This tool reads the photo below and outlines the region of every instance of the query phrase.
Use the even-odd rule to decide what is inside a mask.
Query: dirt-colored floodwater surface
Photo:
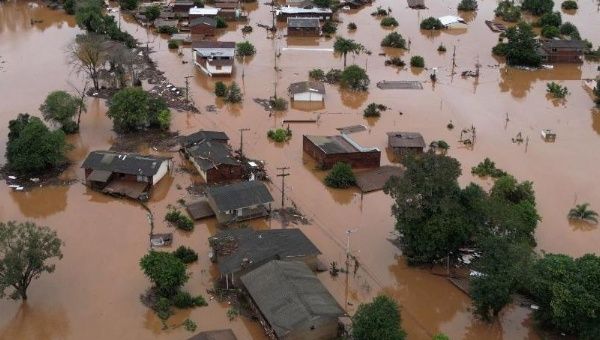
[[[356,276],[350,276],[347,305],[345,277],[318,276],[349,313],[378,293],[390,294],[402,305],[403,325],[412,339],[427,339],[441,331],[456,339],[538,339],[527,309],[515,305],[506,309],[496,324],[479,323],[470,313],[470,300],[442,277],[432,275],[429,271],[407,267],[398,249],[388,239],[395,223],[390,213],[391,199],[380,191],[362,196],[355,190],[331,190],[321,184],[325,173],[316,170],[313,161],[302,153],[302,134],[336,134],[336,128],[364,123],[369,130],[351,135],[359,144],[386,149],[386,131],[420,131],[427,141],[443,139],[450,144],[449,154],[462,162],[464,175],[460,181],[486,183],[470,176],[470,168],[487,156],[521,180],[533,180],[542,219],[537,231],[538,249],[578,256],[599,250],[600,230],[567,223],[566,214],[575,203],[587,202],[600,208],[600,178],[596,175],[600,157],[600,116],[579,79],[596,77],[598,64],[556,66],[553,70],[529,71],[508,69],[489,53],[498,38],[483,22],[492,18],[496,1],[479,1],[479,12],[465,17],[469,23],[467,31],[426,33],[417,28],[424,17],[454,14],[457,1],[428,1],[429,10],[410,11],[404,1],[377,1],[373,6],[341,13],[340,35],[356,39],[374,53],[347,59],[367,69],[372,82],[368,93],[351,93],[328,85],[324,108],[295,107],[284,113],[270,114],[253,99],[285,94],[288,84],[306,79],[310,68],[342,68],[342,60],[329,52],[333,39],[287,39],[282,28],[274,40],[256,24],[270,23],[269,7],[261,3],[248,5],[254,32],[246,36],[258,48],[256,56],[236,63],[232,79],[240,84],[246,96],[242,104],[230,106],[216,100],[212,93],[215,81],[192,67],[190,49],[182,49],[183,55],[167,50],[167,38],[149,33],[124,15],[120,25],[155,51],[151,56],[174,84],[184,86],[184,77],[192,74],[191,95],[201,114],[175,112],[171,129],[183,134],[202,129],[226,130],[234,147],[239,147],[239,128],[251,128],[244,136],[244,152],[250,157],[264,160],[272,178],[279,166],[289,166],[291,175],[286,178],[287,205],[294,203],[312,222],[300,227],[322,251],[324,262],[344,262],[347,229],[359,229],[351,236],[351,247],[361,264]],[[0,220],[30,220],[53,227],[65,242],[64,255],[55,272],[31,283],[28,303],[0,300],[0,339],[187,338],[190,334],[178,325],[188,317],[197,323],[199,330],[232,328],[240,340],[265,338],[258,324],[241,317],[230,322],[226,314],[228,306],[209,299],[207,292],[217,272],[208,259],[208,237],[218,231],[213,220],[197,223],[192,233],[175,232],[174,248],[182,244],[197,249],[201,260],[189,267],[191,278],[185,288],[208,298],[209,306],[178,313],[168,321],[170,328],[164,331],[155,315],[140,303],[139,297],[150,284],[139,269],[138,261],[148,250],[149,225],[146,213],[138,204],[93,193],[80,182],[84,175],[79,166],[89,151],[109,148],[115,140],[104,102],[90,97],[79,134],[68,138],[75,147],[69,154],[73,164],[62,177],[78,181],[68,186],[47,186],[17,193],[0,183]],[[4,154],[8,121],[21,112],[39,115],[38,107],[50,90],[70,90],[83,82],[69,67],[64,49],[80,31],[70,17],[32,2],[0,1],[0,155]],[[188,196],[185,188],[198,179],[178,170],[157,187],[148,205],[156,219],[156,232],[169,230],[162,220],[168,205]],[[401,25],[396,30],[412,42],[410,51],[387,51],[378,46],[386,32],[370,14],[376,6],[389,7]],[[596,45],[600,43],[600,15],[596,2],[586,0],[575,14],[563,13],[563,20],[576,23],[582,35]],[[412,55],[424,55],[428,67],[438,67],[438,82],[433,86],[426,71],[385,67],[382,51],[408,60]],[[267,129],[282,126],[282,120],[319,116],[316,124],[290,124],[294,137],[284,145],[275,145],[266,138]],[[424,90],[379,90],[374,83],[384,80],[422,80]],[[569,87],[571,94],[563,104],[546,99],[546,82],[553,80]],[[377,120],[364,120],[361,112],[370,101],[391,107]],[[477,142],[471,150],[458,144],[460,129],[473,126],[477,128]],[[241,41],[240,25],[231,24],[217,39]],[[460,78],[461,71],[473,68],[478,59],[482,66],[479,80]],[[556,143],[542,142],[539,132],[547,127],[559,133]],[[255,222],[254,228],[281,228],[277,220]],[[519,132],[530,140],[527,146],[510,141]],[[457,75],[450,75],[454,45],[456,49]],[[280,191],[279,180],[269,186],[277,199]],[[347,33],[346,24],[356,22],[357,32]],[[441,42],[449,49],[444,55],[436,51]],[[450,119],[456,127],[453,131],[445,128]],[[391,163],[385,152],[381,164]],[[185,163],[173,154],[178,167]],[[215,104],[216,112],[204,109]]]

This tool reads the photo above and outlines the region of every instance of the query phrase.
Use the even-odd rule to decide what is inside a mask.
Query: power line
[[[282,179],[282,186],[281,193],[282,191],[281,202],[281,206],[282,210],[284,208],[285,198],[285,177],[289,176],[290,174],[291,173],[286,173],[286,169],[287,170],[291,169],[288,167],[280,167],[276,168],[282,173],[276,175],[277,177],[281,177]]]

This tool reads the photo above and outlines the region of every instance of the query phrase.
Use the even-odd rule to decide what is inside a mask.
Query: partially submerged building
[[[466,29],[467,25],[466,21],[462,18],[457,16],[447,15],[449,16],[443,16],[438,18],[438,19],[442,24],[444,28],[449,29]]]
[[[210,37],[215,35],[217,24],[217,20],[213,18],[209,17],[199,17],[190,20],[188,26],[191,34],[198,36],[206,37]]]
[[[426,9],[425,2],[424,0],[407,0],[408,7],[412,9]]]
[[[184,148],[183,153],[188,160],[192,163],[200,175],[207,184],[239,180],[243,178],[244,169],[240,161],[234,155],[228,144],[216,141],[209,140]]]
[[[380,166],[381,153],[379,149],[374,147],[366,148],[359,145],[348,136],[344,134],[334,136],[319,136],[303,135],[303,150],[309,155],[316,160],[319,167],[323,169],[329,169],[339,162],[343,162],[347,163],[354,168],[371,168]]]
[[[287,32],[288,36],[298,36],[317,37],[321,35],[321,30],[320,19],[316,17],[287,17]]]
[[[292,100],[296,102],[301,101],[316,102],[320,102],[324,101],[325,92],[325,88],[323,82],[313,81],[304,81],[290,84],[288,91]]]
[[[212,249],[211,260],[217,264],[221,277],[226,280],[226,285],[239,285],[240,276],[272,260],[297,261],[304,263],[311,270],[317,270],[317,256],[321,254],[317,247],[311,242],[301,230],[296,228],[282,229],[254,230],[250,228],[225,229],[208,239]]]
[[[218,15],[220,10],[219,8],[207,7],[193,7],[189,9],[188,14],[189,20],[191,20],[200,17],[209,17],[214,18]]]
[[[233,71],[235,51],[235,42],[207,41],[198,41],[192,43],[193,55],[194,64],[209,76],[220,75],[230,75]]]
[[[303,262],[272,261],[242,276],[241,280],[254,305],[259,312],[267,333],[274,334],[276,339],[300,339],[323,340],[336,339],[338,335],[338,318],[345,314],[335,299],[323,285],[315,274]]]
[[[315,7],[309,8],[295,7],[285,6],[275,11],[279,20],[287,20],[288,17],[315,17],[321,20],[328,20],[332,18],[333,14],[332,10],[328,8],[321,8]]]
[[[231,329],[223,329],[219,330],[204,331],[199,333],[187,339],[189,340],[237,340],[237,338]]]
[[[583,63],[584,43],[580,40],[549,39],[542,39],[539,41],[540,45],[537,50],[542,59],[542,62],[547,63]]]
[[[424,149],[426,146],[424,139],[420,133],[414,132],[388,132],[388,146],[394,153],[396,155],[400,157],[404,157],[408,155],[414,155],[423,153]]]
[[[88,156],[83,163],[81,167],[85,169],[85,184],[104,193],[126,196],[135,199],[147,199],[151,188],[166,176],[173,167],[172,161],[170,157],[165,157],[108,151],[93,151]]]
[[[208,201],[216,216],[219,223],[224,224],[233,223],[266,216],[270,214],[273,198],[265,184],[259,181],[247,181],[227,185],[208,188],[206,192]]]
[[[225,132],[219,131],[201,130],[194,133],[183,137],[181,143],[183,147],[191,146],[202,142],[209,141],[219,142],[224,143],[228,143],[229,138]]]

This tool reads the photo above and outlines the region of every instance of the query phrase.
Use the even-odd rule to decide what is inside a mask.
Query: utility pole
[[[351,234],[359,230],[357,229],[349,229],[347,230],[346,231],[347,238],[346,253],[346,280],[345,299],[345,303],[344,310],[348,311],[347,310],[348,303],[349,283],[349,272],[350,250],[350,238]]]
[[[241,128],[240,130],[239,128],[240,134],[240,155],[243,159],[243,132],[251,130],[248,128]]]
[[[186,102],[189,102],[189,80],[187,79],[194,77],[190,75],[183,77],[185,78],[186,94]]]
[[[277,173],[277,177],[281,177],[282,179],[282,187],[281,191],[282,191],[281,201],[281,205],[282,209],[284,208],[285,200],[285,177],[289,176],[290,174],[291,173],[286,173],[286,169],[287,170],[291,169],[288,167],[278,167],[277,170],[278,170],[282,173],[278,174]]]

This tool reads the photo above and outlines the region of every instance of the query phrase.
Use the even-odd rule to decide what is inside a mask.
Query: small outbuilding
[[[250,228],[225,229],[208,239],[212,249],[211,260],[217,264],[221,277],[226,280],[227,285],[239,285],[240,276],[272,260],[295,261],[300,261],[304,263],[312,270],[317,270],[318,264],[317,256],[321,254],[317,247],[311,242],[301,230],[296,228],[280,229],[254,230]]]
[[[266,216],[270,214],[273,198],[265,184],[259,181],[247,181],[227,185],[208,188],[206,192],[209,204],[215,213],[219,223],[224,224],[233,223]]]
[[[287,17],[287,32],[288,36],[298,36],[317,37],[321,35],[321,30],[320,19],[316,17]]]
[[[457,16],[447,15],[449,16],[443,16],[438,18],[442,24],[444,28],[449,29],[466,29],[467,25],[466,21],[462,18]]]
[[[290,84],[288,91],[290,95],[292,100],[296,102],[301,101],[316,102],[320,102],[324,101],[325,92],[325,88],[323,82],[313,81],[304,81]]]
[[[416,132],[388,132],[388,147],[393,150],[394,154],[400,157],[404,157],[408,155],[414,155],[423,153],[424,149],[426,146],[425,142],[421,134]]]
[[[200,17],[189,20],[189,25],[190,33],[194,35],[199,35],[205,37],[209,37],[214,36],[216,31],[217,23],[216,19],[209,17]]]
[[[244,287],[260,314],[260,318],[267,334],[274,334],[276,339],[299,339],[326,340],[338,338],[338,318],[346,314],[335,299],[312,271],[302,262],[271,261],[246,274],[241,277]]]
[[[359,145],[348,136],[344,134],[334,136],[319,136],[303,135],[303,151],[315,159],[319,167],[323,169],[329,169],[339,162],[343,162],[347,163],[354,168],[374,168],[380,166],[381,153],[379,149],[374,147],[366,148]]]
[[[185,0],[176,0],[170,4],[173,11],[174,12],[178,13],[189,12],[189,9],[193,8],[195,5],[193,1]]]

